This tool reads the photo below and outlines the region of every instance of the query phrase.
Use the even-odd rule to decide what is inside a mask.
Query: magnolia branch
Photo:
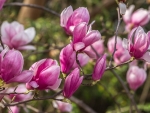
[[[16,2],[13,3],[8,3],[3,5],[6,6],[22,6],[20,7],[24,6],[22,7],[28,7],[33,8],[40,9],[52,14],[57,16],[58,17],[61,15],[56,12],[48,8],[37,5],[33,4],[27,4]]]
[[[25,103],[33,101],[43,100],[50,99],[54,99],[56,96],[61,94],[62,92],[62,90],[58,92],[51,96],[46,97],[42,97],[34,98],[23,101],[10,103],[4,103],[4,106],[13,106]]]
[[[109,64],[109,68],[110,67],[112,66],[112,62],[114,55],[116,51],[117,40],[119,25],[120,27],[121,19],[119,9],[117,7],[118,17],[118,22],[115,33],[115,41],[114,50],[111,57]]]

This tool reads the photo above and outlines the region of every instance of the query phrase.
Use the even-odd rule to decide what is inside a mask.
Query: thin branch
[[[27,7],[39,9],[46,11],[49,13],[50,13],[58,17],[61,17],[59,16],[61,15],[56,12],[48,8],[41,6],[33,4],[27,4],[16,2],[12,2],[14,3],[8,3],[3,5],[6,6],[22,6],[20,7],[24,6],[22,7]]]
[[[117,40],[119,25],[120,27],[121,20],[122,18],[120,16],[119,9],[117,7],[118,17],[118,22],[115,33],[115,41],[114,50],[111,57],[109,64],[109,68],[110,67],[112,66],[112,62],[114,55],[116,51]]]
[[[78,58],[78,52],[76,52],[76,63],[77,63],[82,74],[83,75],[84,75],[84,71],[83,71],[82,67]]]
[[[43,97],[35,98],[23,101],[11,103],[7,104],[7,103],[3,105],[6,106],[13,106],[25,103],[32,101],[39,100],[52,99],[56,97],[58,95],[62,93],[62,90],[60,91],[59,92],[54,94],[54,95],[46,97]]]
[[[137,106],[132,94],[130,92],[126,85],[125,86],[124,82],[118,74],[113,70],[110,71],[116,76],[116,77],[123,87],[124,88],[127,95],[131,101],[133,105],[134,106],[137,113],[141,113],[137,107]]]
[[[72,101],[82,108],[87,112],[85,113],[98,113],[92,109],[82,101],[72,96],[70,99]]]

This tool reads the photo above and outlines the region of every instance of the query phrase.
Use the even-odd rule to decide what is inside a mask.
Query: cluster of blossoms
[[[13,83],[15,82],[20,83],[24,83],[26,84],[21,84],[16,88],[11,88],[1,91],[3,93],[10,93],[15,91],[16,94],[11,94],[7,97],[15,102],[23,101],[34,97],[31,93],[25,94],[18,94],[21,92],[27,92],[39,90],[57,90],[59,87],[63,79],[60,77],[60,73],[65,74],[64,80],[63,95],[65,97],[56,97],[59,99],[66,98],[70,98],[79,87],[84,79],[85,76],[82,68],[92,59],[97,61],[93,67],[92,80],[96,81],[100,80],[106,69],[106,60],[107,54],[104,53],[104,47],[100,32],[92,29],[93,22],[89,25],[90,17],[89,13],[86,7],[81,7],[73,11],[72,7],[70,6],[62,11],[60,19],[60,24],[68,35],[72,36],[71,42],[61,50],[59,58],[60,62],[60,67],[56,60],[49,58],[42,59],[36,62],[27,70],[23,70],[24,63],[23,54],[18,50],[33,50],[37,49],[32,45],[28,45],[34,38],[36,33],[33,27],[24,30],[24,26],[17,22],[13,22],[11,23],[5,22],[1,25],[1,29],[2,41],[6,48],[0,52],[0,81],[0,85]],[[126,30],[129,32],[128,39],[121,39],[120,37],[116,37],[117,39],[116,50],[113,57],[114,58],[114,62],[118,65],[127,61],[133,58],[137,60],[143,60],[147,62],[150,62],[149,46],[150,42],[150,32],[145,33],[144,29],[141,27],[149,22],[149,15],[147,10],[141,9],[137,10],[132,14],[134,6],[131,6],[126,12],[123,18],[126,24]],[[130,65],[129,69],[127,73],[127,81],[131,89],[135,90],[143,84],[146,79],[146,70],[135,65]],[[53,106],[63,112],[71,112],[72,106],[68,103],[57,101],[53,101]],[[115,37],[111,37],[108,42],[108,51],[113,54],[114,51],[115,41]],[[14,106],[9,108],[15,113],[19,113],[19,108],[16,107],[18,106]],[[1,100],[5,95],[0,95]],[[140,12],[144,15],[139,16]]]

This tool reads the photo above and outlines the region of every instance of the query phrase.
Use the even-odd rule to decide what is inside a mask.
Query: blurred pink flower
[[[61,79],[59,78],[60,72],[60,68],[56,60],[48,59],[43,59],[35,63],[31,66],[29,70],[33,71],[34,73],[33,72],[33,77],[31,81],[26,84],[27,89],[37,89],[42,90],[49,89],[56,90],[59,86],[61,82]]]
[[[67,34],[72,35],[72,33],[74,29],[75,26],[82,22],[84,22],[88,23],[90,19],[89,13],[87,9],[88,8],[83,7],[79,7],[79,8],[73,11],[73,10],[72,6],[70,6],[66,8],[61,12],[60,19],[60,24],[65,30]]]
[[[72,105],[69,103],[64,102],[55,100],[53,102],[54,109],[55,108],[59,109],[61,112],[71,112],[72,110]],[[63,99],[65,98],[61,96],[57,96],[56,99]]]
[[[103,42],[105,42],[103,40],[99,40],[97,41],[90,46],[86,47],[84,51],[89,57],[96,59],[98,58],[95,52],[92,48],[93,47],[99,55],[102,55],[104,52],[104,46]],[[92,46],[92,47],[91,48],[91,46]]]
[[[145,81],[147,77],[146,72],[145,70],[136,66],[131,66],[128,71],[127,73],[127,77],[126,78],[129,85],[131,89],[135,90],[141,86]]]
[[[20,111],[20,109],[16,106],[11,106],[9,107],[11,111],[8,112],[10,113],[19,113]]]
[[[7,51],[3,50],[0,55],[1,57],[0,62],[0,66],[1,70],[0,73],[1,73],[0,77],[5,83],[20,82],[26,83],[27,82],[31,80],[32,78],[32,71],[27,70],[23,71],[22,72],[24,61],[22,54],[19,51],[15,50],[9,50]]]
[[[31,45],[26,45],[29,43],[34,39],[35,35],[35,29],[32,27],[29,28],[25,30],[24,29],[23,25],[15,21],[11,23],[9,23],[5,21],[4,23],[3,21],[1,28],[2,42],[7,45],[8,45],[8,46],[11,50],[12,48],[22,50],[26,50],[24,49],[31,50],[35,50],[35,47]]]
[[[114,57],[114,61],[116,64],[120,64],[129,60],[131,57],[128,51],[124,48],[122,43],[123,43],[121,38],[119,37],[117,37],[117,39],[116,50],[113,59]],[[115,44],[115,37],[113,37],[109,39],[108,42],[108,49],[111,54],[113,53]]]
[[[30,93],[27,93],[29,91],[26,88],[25,84],[19,84],[16,90],[15,90],[15,87],[14,88],[10,88],[7,90],[7,93],[11,93],[11,92],[14,92],[14,89],[16,93],[24,93],[24,94],[11,94],[9,96],[10,99],[12,99],[15,96],[14,100],[12,101],[19,102],[19,101],[25,101],[25,100],[31,99],[33,97],[31,91]],[[27,94],[26,93],[27,93]]]
[[[106,68],[106,54],[105,54],[97,60],[95,66],[94,65],[94,70],[92,75],[92,79],[95,80],[100,80],[100,79],[102,76]]]
[[[139,27],[137,26],[142,26],[146,25],[149,21],[150,19],[149,15],[149,11],[145,9],[141,8],[137,10],[133,13],[132,13],[134,9],[134,7],[136,6],[132,5],[128,8],[130,9],[127,9],[125,15],[123,17],[124,22],[125,20],[126,26],[126,31],[128,31],[128,32],[132,30],[132,28]]]
[[[73,34],[73,38],[72,45],[75,51],[80,51],[84,50],[84,49],[97,41],[101,38],[101,35],[99,31],[98,30],[94,30],[88,29],[92,26],[90,25],[91,26],[87,26],[87,23],[83,22],[79,24],[74,28]]]
[[[82,82],[83,78],[83,76],[80,77],[80,72],[78,68],[76,68],[66,77],[65,82],[63,92],[64,97],[69,98],[73,95],[73,94],[78,88]]]
[[[0,0],[0,10],[1,10],[6,0]]]

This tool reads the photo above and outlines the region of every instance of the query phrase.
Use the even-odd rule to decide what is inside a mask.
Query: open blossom
[[[131,57],[128,51],[128,50],[125,49],[122,44],[122,39],[119,37],[117,37],[117,40],[116,49],[115,53],[113,57],[116,64],[118,64],[128,61],[130,58]],[[110,53],[113,53],[115,44],[115,37],[113,37],[109,39],[108,44],[108,49]]]
[[[146,73],[147,72],[143,69],[136,66],[131,66],[128,71],[127,74],[127,78],[126,76],[127,80],[127,81],[131,89],[135,90],[141,86],[145,81],[147,76]]]
[[[61,79],[59,78],[60,72],[60,68],[56,60],[48,59],[43,59],[35,63],[31,66],[29,70],[31,70],[35,73],[33,73],[33,77],[31,81],[26,84],[27,89],[37,89],[41,90],[50,89],[56,90],[59,86],[61,82]]]
[[[0,67],[1,70],[0,71],[1,74],[0,77],[5,83],[20,82],[26,83],[27,82],[31,80],[32,78],[32,71],[27,70],[23,71],[22,72],[24,61],[22,54],[19,51],[15,50],[9,50],[7,51],[3,50],[0,55],[1,56],[0,63],[1,64]]]
[[[66,74],[69,73],[72,68],[74,63],[76,60],[76,54],[74,50],[73,52],[73,49],[71,45],[69,44],[61,50],[59,59],[60,59],[61,72],[66,73]]]
[[[2,23],[1,29],[1,33],[2,37],[1,37],[4,44],[6,44],[10,49],[15,48],[13,49],[26,50],[24,49],[34,50],[35,48],[35,47],[31,45],[26,45],[31,42],[35,36],[35,29],[32,27],[29,28],[25,30],[24,29],[23,25],[15,21],[11,23],[9,23],[5,21],[5,22]]]
[[[92,79],[95,80],[99,80],[102,76],[105,70],[106,66],[106,54],[105,54],[97,60],[95,66],[94,65],[94,70],[92,75]]]
[[[128,37],[128,40],[124,39],[124,42],[123,42],[125,46],[129,52],[131,56],[137,59],[143,59],[149,62],[150,62],[148,48],[149,48],[150,40],[150,32],[149,32],[146,34],[143,29],[143,28],[139,26],[139,27],[133,29],[130,33]]]
[[[55,108],[59,109],[61,112],[71,112],[72,110],[72,105],[69,103],[64,102],[55,100],[53,102],[54,109]],[[57,96],[56,99],[63,99],[65,98],[61,96]]]
[[[87,9],[88,8],[83,7],[79,7],[79,8],[73,11],[73,10],[72,6],[70,6],[66,8],[62,11],[60,18],[60,24],[65,30],[67,34],[72,35],[72,33],[74,29],[75,26],[82,22],[84,22],[88,23],[90,19],[89,13]]]
[[[84,50],[84,49],[97,41],[101,38],[101,35],[99,31],[98,30],[94,30],[88,29],[92,26],[87,26],[87,23],[83,22],[79,24],[74,28],[73,34],[73,38],[72,45],[75,51],[80,51]]]
[[[132,13],[134,9],[134,7],[136,6],[132,5],[127,10],[124,16],[123,17],[124,22],[125,20],[126,26],[126,31],[131,31],[133,27],[134,28],[140,26],[144,26],[145,25],[149,22],[150,18],[149,15],[149,11],[145,9],[141,8],[137,10],[133,13]]]
[[[73,95],[73,94],[78,88],[82,82],[83,78],[83,76],[80,77],[80,72],[78,68],[76,68],[66,77],[65,82],[63,92],[64,97],[69,98]]]
[[[99,40],[92,44],[92,45],[85,48],[84,52],[89,56],[90,56],[90,58],[94,58],[94,59],[97,59],[98,57],[95,52],[96,51],[99,55],[102,55],[104,53],[104,44],[103,43],[105,42],[103,40]],[[95,49],[95,51],[92,49],[92,47]],[[91,46],[92,46],[92,47]]]
[[[0,10],[1,10],[6,0],[0,0]]]

